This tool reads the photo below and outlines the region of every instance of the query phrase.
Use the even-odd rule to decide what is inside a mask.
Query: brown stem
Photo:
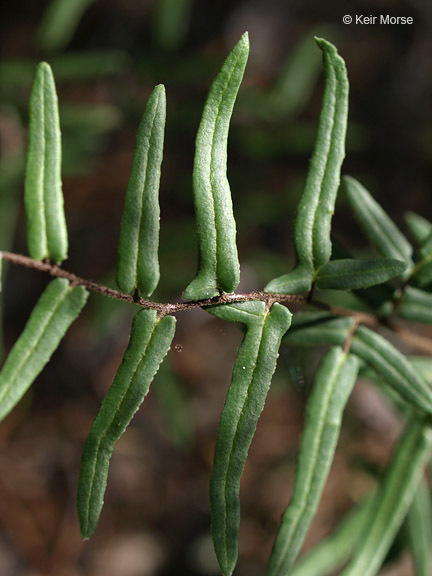
[[[351,327],[347,338],[343,349],[344,353],[348,355],[350,351],[354,336],[360,322],[359,320],[355,318],[352,327]]]
[[[194,308],[210,306],[221,304],[254,300],[260,300],[270,304],[276,301],[286,303],[297,303],[304,304],[306,299],[302,296],[285,294],[271,294],[261,291],[257,291],[244,294],[222,294],[213,298],[206,299],[190,302],[168,303],[161,303],[149,301],[138,296],[121,292],[85,279],[65,270],[58,266],[49,262],[43,262],[35,260],[29,257],[13,253],[2,251],[0,255],[3,259],[22,266],[48,273],[53,277],[59,277],[67,279],[73,286],[84,286],[87,290],[97,292],[109,297],[133,303],[141,307],[157,310],[161,316]]]
[[[100,293],[106,296],[135,304],[141,307],[157,310],[160,316],[167,315],[195,308],[203,308],[211,306],[236,302],[242,302],[254,300],[264,301],[268,310],[274,302],[309,305],[332,313],[339,316],[349,316],[354,318],[354,327],[345,345],[345,351],[348,353],[355,330],[360,323],[376,328],[380,323],[378,319],[372,315],[327,304],[318,300],[311,299],[307,296],[275,293],[268,293],[261,291],[239,294],[221,294],[212,298],[199,300],[190,302],[164,303],[153,302],[142,298],[137,294],[127,294],[82,278],[56,265],[46,261],[42,262],[23,255],[2,251],[0,254],[0,258],[25,267],[45,272],[54,277],[66,278],[73,286],[84,286],[87,290]],[[392,326],[393,330],[405,341],[425,352],[432,353],[432,341],[397,326]]]

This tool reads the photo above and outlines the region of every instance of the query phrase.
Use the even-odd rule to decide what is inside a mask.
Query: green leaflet
[[[421,288],[428,287],[432,282],[432,261],[429,257],[428,259],[423,259],[416,268],[416,271],[413,279],[416,285]]]
[[[393,311],[393,304],[395,291],[396,289],[388,283],[371,286],[367,288],[354,289],[353,292],[359,299],[373,309],[375,314],[381,316],[390,316]],[[348,259],[352,258],[351,254],[337,240],[332,239],[333,243],[332,258],[335,260]]]
[[[65,48],[73,36],[85,11],[94,0],[75,0],[72,2],[69,0],[51,0],[51,1],[45,13],[38,31],[38,44],[43,50],[50,51],[56,51]]]
[[[407,212],[404,216],[406,223],[411,234],[416,241],[421,245],[425,241],[432,232],[432,223],[426,219],[424,217],[413,212]]]
[[[402,298],[396,310],[399,315],[407,320],[431,324],[432,322],[432,294],[419,289],[408,286],[404,290]]]
[[[390,342],[377,333],[363,326],[359,326],[356,331],[351,344],[351,352],[369,365],[405,400],[411,405],[423,412],[432,413],[432,391],[425,381],[413,368],[403,354],[396,349]],[[344,346],[353,325],[353,319],[349,317],[343,317],[329,320],[323,313],[321,321],[314,321],[314,316],[307,314],[295,314],[292,330],[284,337],[284,343],[301,346],[331,345]],[[305,319],[297,320],[299,316]]]
[[[317,138],[303,194],[298,207],[294,228],[294,243],[297,263],[294,271],[273,280],[264,289],[269,292],[294,293],[310,289],[316,270],[329,261],[331,252],[330,227],[340,180],[340,172],[345,153],[345,139],[348,109],[348,80],[344,61],[338,54],[334,46],[322,39],[315,39],[323,52],[325,80],[325,86]]]
[[[357,505],[340,523],[332,534],[317,544],[312,550],[299,560],[290,574],[290,576],[330,576],[334,574],[337,568],[344,564],[351,554],[354,547],[358,540],[359,534],[369,520],[370,517],[373,512],[372,501],[370,495],[366,500]]]
[[[416,576],[430,576],[432,569],[431,545],[432,541],[432,511],[431,498],[429,488],[427,481],[423,478],[419,485],[414,497],[406,519],[406,527],[415,567],[415,572]]]
[[[291,330],[285,335],[283,342],[289,344],[299,346],[343,346],[345,343],[354,324],[353,318],[349,317],[345,317],[335,318],[324,312],[308,312],[295,314]]]
[[[432,232],[431,232],[424,241],[420,249],[420,252],[424,259],[425,258],[431,259],[432,255]]]
[[[88,292],[82,287],[72,287],[66,279],[57,278],[51,281],[37,303],[22,333],[9,354],[0,373],[0,421],[4,418],[15,406],[50,359],[70,325],[76,319],[87,300]]]
[[[180,47],[188,30],[191,10],[191,0],[159,0],[155,5],[154,9],[153,32],[159,46],[168,51],[172,52]]]
[[[240,322],[246,326],[246,334],[238,352],[231,383],[226,399],[217,434],[210,484],[210,500],[213,542],[218,560],[224,575],[228,576],[232,574],[237,562],[240,518],[240,503],[239,499],[240,481],[249,448],[269,389],[271,378],[275,369],[281,338],[291,324],[291,313],[282,305],[274,304],[268,314],[264,302],[247,302],[237,304],[229,304],[208,309],[213,315],[231,322]]]
[[[370,241],[380,254],[387,258],[391,258],[405,262],[408,267],[412,267],[412,247],[408,241],[381,207],[361,184],[353,178],[349,177],[344,177],[343,181],[345,186],[349,202],[354,212],[354,214],[363,231]]]
[[[352,559],[340,576],[374,576],[378,573],[379,569],[404,518],[407,513],[419,485],[424,468],[430,456],[432,448],[432,431],[425,420],[415,415],[404,434],[395,451],[389,466],[386,471],[383,480],[373,501],[374,507],[374,514],[359,536],[358,544]]]
[[[127,191],[119,241],[116,279],[120,290],[131,293],[137,290],[143,296],[150,296],[158,285],[160,275],[158,253],[159,242],[160,214],[158,197],[163,149],[166,112],[166,99],[164,86],[160,85],[155,88],[150,96],[138,130],[137,139]]]
[[[414,282],[421,288],[426,286],[432,282],[432,233],[427,236],[420,249],[420,253],[422,258],[420,262],[415,266]]]
[[[266,292],[279,293],[298,294],[302,292],[306,292],[310,290],[312,285],[312,270],[305,266],[299,265],[291,272],[274,279],[264,287]]]
[[[341,427],[342,416],[346,403],[357,378],[359,363],[355,356],[347,355],[338,347],[330,350],[322,360],[316,374],[306,413],[306,420],[297,462],[295,484],[291,500],[283,515],[266,572],[266,576],[281,576],[289,573],[297,557],[316,512],[327,477],[329,473]]]
[[[109,463],[116,441],[123,433],[148,392],[150,384],[169,349],[175,332],[175,318],[170,316],[159,319],[155,310],[142,310],[136,315],[133,323],[129,345],[109,391],[104,401],[87,438],[82,457],[80,476],[78,484],[77,502],[81,533],[84,538],[89,538],[95,530],[101,511],[106,488]]]
[[[356,331],[351,347],[351,351],[367,363],[403,398],[410,404],[423,412],[432,413],[432,392],[430,386],[417,374],[403,354],[396,349],[390,342],[375,332],[361,325]]]
[[[227,58],[219,74],[210,89],[197,135],[193,175],[194,202],[197,224],[199,259],[197,276],[184,291],[184,298],[194,300],[216,296],[221,291],[232,293],[239,283],[240,271],[236,243],[236,226],[234,218],[230,188],[226,174],[228,130],[234,104],[243,75],[249,52],[249,34],[245,33]]]
[[[422,378],[428,382],[432,383],[432,358],[423,356],[408,356],[407,358],[410,364],[414,369]]]
[[[283,64],[279,75],[268,97],[268,101],[264,102],[261,110],[254,110],[255,114],[260,113],[265,114],[274,121],[282,118],[298,116],[309,101],[320,75],[321,69],[321,59],[312,40],[312,36],[325,34],[330,30],[324,25],[311,30],[298,41],[287,59]]]
[[[385,258],[383,259],[368,259],[358,260],[350,259],[334,260],[327,263],[319,269],[317,277],[317,284],[318,288],[324,289],[347,290],[365,288],[373,286],[385,282],[391,278],[398,276],[406,269],[406,263],[392,259]]]
[[[37,260],[49,259],[55,262],[60,263],[66,259],[68,247],[67,231],[64,213],[61,177],[61,139],[59,122],[57,98],[53,76],[50,66],[43,62],[38,65],[30,97],[29,136],[25,180],[25,204],[28,230],[27,235],[29,253],[31,257]]]

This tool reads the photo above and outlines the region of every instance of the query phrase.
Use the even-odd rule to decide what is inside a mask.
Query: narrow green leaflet
[[[427,481],[423,478],[414,496],[413,501],[407,515],[406,526],[410,546],[414,562],[416,576],[429,576],[432,572],[432,555],[431,551],[432,535],[432,509],[431,498],[429,488]]]
[[[51,0],[40,25],[37,36],[40,48],[47,51],[56,51],[66,47],[73,36],[78,26],[83,15],[88,7],[95,0],[75,0],[71,2],[70,0]]]
[[[422,290],[408,286],[404,290],[402,298],[396,310],[398,315],[408,320],[423,323],[432,324],[432,294]]]
[[[344,408],[357,378],[359,363],[355,356],[347,355],[338,347],[330,350],[322,360],[315,377],[314,383],[307,407],[305,427],[302,437],[296,470],[295,484],[291,500],[283,515],[266,572],[266,576],[281,576],[289,573],[299,553],[318,507],[322,492],[330,470],[339,436]]]
[[[103,504],[103,500],[107,482],[109,463],[116,441],[123,433],[148,392],[150,384],[169,349],[175,332],[175,319],[169,315],[159,319],[155,310],[142,310],[135,316],[129,344],[117,373],[87,438],[83,452],[77,497],[78,514],[82,536],[88,539],[96,528]]]
[[[382,259],[366,259],[360,260],[350,259],[334,260],[327,263],[319,269],[317,277],[317,287],[323,289],[346,290],[358,289],[370,287],[385,282],[391,278],[398,276],[406,269],[406,264],[398,260],[384,258]]]
[[[429,286],[432,282],[432,258],[428,258],[422,260],[416,268],[416,271],[413,280],[416,285],[421,288],[425,288]]]
[[[374,384],[381,397],[387,401],[392,408],[401,415],[404,419],[412,413],[412,406],[405,401],[392,387],[388,386],[384,378],[368,365],[367,364],[363,364],[360,369],[359,376],[361,379],[366,380]]]
[[[410,404],[423,412],[432,413],[432,391],[429,385],[417,374],[403,354],[398,350],[387,340],[380,335],[361,325],[356,331],[351,347],[351,351],[367,363],[403,398]]]
[[[349,558],[358,540],[360,533],[373,513],[372,498],[368,497],[365,501],[361,503],[343,519],[332,534],[320,542],[308,553],[297,562],[289,576],[332,576],[338,568],[344,564]]]
[[[283,343],[299,346],[344,346],[346,341],[353,326],[354,322],[353,317],[344,317],[336,318],[327,313],[317,312],[308,312],[304,313],[299,313],[294,315],[292,329],[284,336]]]
[[[27,222],[27,239],[30,256],[37,260],[49,259],[60,264],[67,257],[68,243],[66,223],[64,214],[61,175],[61,139],[56,91],[51,68],[47,63],[43,62],[38,65],[31,92],[30,101],[29,134],[25,181],[25,203]]]
[[[243,323],[246,327],[246,334],[238,352],[231,383],[226,399],[217,434],[210,484],[210,503],[212,518],[212,532],[215,551],[224,576],[231,575],[237,562],[240,519],[240,502],[239,497],[240,481],[250,445],[269,389],[271,378],[275,369],[281,338],[291,324],[291,313],[282,305],[274,304],[269,312],[266,312],[264,302],[246,302],[215,307],[207,310],[214,315],[227,321]]]
[[[189,0],[159,0],[155,5],[154,10],[153,33],[159,45],[166,50],[173,51],[179,48],[188,30],[192,2]]]
[[[50,359],[70,325],[77,318],[87,299],[88,293],[83,287],[72,287],[66,279],[57,278],[51,281],[37,303],[21,335],[10,352],[0,373],[0,421],[4,418],[15,406]]]
[[[413,212],[407,212],[404,216],[406,223],[411,234],[416,241],[421,245],[425,241],[432,232],[432,223],[426,219],[424,217]]]
[[[394,259],[406,262],[408,268],[412,266],[412,258],[413,249],[409,242],[382,208],[373,198],[367,190],[357,181],[353,178],[349,177],[344,177],[343,181],[345,186],[349,202],[354,212],[354,214],[363,231],[377,251],[385,257]]]
[[[359,326],[356,331],[351,344],[351,352],[369,365],[408,403],[423,412],[432,413],[432,390],[422,377],[413,368],[407,358],[387,340],[377,333],[363,326]],[[350,317],[344,317],[333,319],[322,314],[321,320],[314,321],[314,313],[295,314],[292,328],[283,339],[283,343],[300,346],[327,346],[332,345],[343,346],[352,328],[354,320]]]
[[[432,383],[432,358],[423,356],[408,356],[407,358],[410,364],[417,373],[424,379],[428,382]]]
[[[415,415],[404,434],[395,451],[389,466],[386,471],[383,480],[373,501],[374,505],[374,514],[359,536],[358,544],[350,562],[340,576],[375,576],[379,571],[380,567],[409,508],[420,483],[423,471],[432,452],[432,430],[425,420]]]
[[[353,292],[359,299],[370,307],[376,315],[383,316],[390,316],[393,311],[394,294],[396,289],[388,283],[384,283],[364,288],[358,288],[353,290]],[[350,252],[336,240],[332,237],[332,246],[333,244],[332,256],[333,260],[353,259]]]
[[[421,255],[425,258],[429,258],[429,260],[432,256],[432,232],[431,232],[424,241],[420,249]]]
[[[136,146],[126,196],[118,249],[117,276],[117,284],[121,290],[131,293],[137,291],[143,296],[150,296],[157,286],[160,277],[158,251],[159,245],[160,211],[158,198],[163,150],[166,113],[166,99],[164,86],[160,85],[155,88],[150,96],[138,130]]]
[[[315,39],[323,52],[325,80],[325,86],[317,138],[304,191],[299,204],[294,227],[294,243],[296,255],[296,267],[293,272],[272,280],[265,288],[267,292],[293,293],[309,289],[317,269],[329,261],[331,253],[330,226],[340,181],[340,172],[345,153],[345,141],[348,107],[348,81],[345,64],[334,46],[322,39]]]
[[[420,249],[421,261],[416,265],[414,277],[414,282],[421,288],[426,286],[432,282],[432,232],[424,241]]]
[[[245,33],[227,58],[219,74],[211,87],[204,109],[196,140],[196,146],[193,175],[194,202],[197,224],[199,259],[197,276],[184,291],[184,298],[194,300],[216,296],[221,291],[232,293],[239,283],[240,271],[236,243],[236,226],[234,218],[230,188],[226,173],[228,131],[234,104],[243,76],[249,52],[249,34]]]

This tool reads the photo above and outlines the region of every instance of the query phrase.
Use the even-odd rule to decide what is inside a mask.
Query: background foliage
[[[260,287],[286,269],[293,212],[301,191],[316,130],[322,83],[320,55],[311,38],[316,32],[337,43],[350,72],[350,122],[344,171],[362,180],[402,227],[402,210],[415,210],[430,218],[430,149],[432,122],[430,107],[430,8],[422,3],[386,1],[388,13],[414,15],[414,27],[345,27],[340,22],[347,9],[342,1],[325,8],[316,2],[176,2],[179,12],[175,14],[169,2],[82,2],[73,29],[53,38],[46,2],[4,2],[1,7],[0,122],[0,232],[2,248],[12,233],[14,214],[18,221],[13,250],[25,252],[24,226],[21,188],[28,97],[35,62],[45,57],[53,66],[60,97],[64,145],[65,199],[70,238],[68,267],[82,276],[108,282],[113,280],[119,227],[137,127],[146,100],[154,84],[162,82],[167,86],[168,113],[161,190],[161,282],[156,295],[161,301],[179,293],[195,274],[195,244],[191,180],[194,139],[207,89],[234,41],[248,28],[251,38],[251,56],[230,131],[229,171],[238,231],[243,291]],[[130,312],[123,305],[94,298],[33,390],[1,426],[2,452],[0,463],[0,568],[3,573],[31,574],[206,574],[219,573],[211,552],[207,487],[215,432],[234,358],[237,331],[198,312],[183,316],[169,360],[173,370],[163,369],[112,462],[112,476],[101,525],[90,544],[80,542],[74,503],[77,471],[84,439],[123,353],[130,324]],[[284,348],[243,479],[242,559],[237,574],[262,574],[276,528],[275,522],[290,493],[305,396],[312,371],[302,357]],[[307,545],[317,540],[372,485],[373,473],[383,467],[400,427],[399,419],[366,383],[358,387],[350,402],[341,443],[321,507]],[[36,273],[10,267],[5,292],[5,344],[8,349],[19,334],[46,280]],[[334,223],[336,234],[354,249],[365,246],[339,202]],[[404,539],[388,561],[404,565]],[[374,11],[371,2],[358,2],[357,13]],[[60,18],[70,26],[74,19],[60,10]]]

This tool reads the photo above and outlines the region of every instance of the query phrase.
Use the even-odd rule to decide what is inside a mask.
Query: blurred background
[[[0,248],[26,254],[23,190],[28,98],[36,62],[44,59],[52,65],[58,89],[63,143],[63,183],[70,244],[68,271],[113,286],[120,221],[138,124],[153,85],[166,84],[168,109],[161,188],[161,283],[154,298],[159,301],[176,300],[195,274],[197,257],[191,183],[195,135],[208,89],[229,51],[246,29],[250,32],[251,54],[231,123],[228,156],[242,272],[241,291],[261,289],[268,281],[292,268],[291,229],[315,139],[323,86],[321,55],[312,38],[317,35],[334,42],[347,63],[351,89],[347,155],[343,171],[364,183],[403,229],[403,211],[413,210],[431,219],[432,99],[432,4],[418,0],[365,0],[325,3],[314,0],[269,0],[263,1],[131,0],[4,0],[0,5]],[[24,576],[147,576],[220,574],[211,547],[208,486],[215,435],[241,332],[199,311],[179,314],[176,342],[130,428],[115,448],[101,521],[92,541],[81,542],[74,503],[82,446],[127,345],[133,307],[94,295],[41,376],[0,428],[0,574]],[[248,458],[242,485],[242,523],[238,575],[262,575],[281,514],[289,499],[306,395],[316,361],[283,346],[275,378]],[[341,441],[326,491],[305,548],[317,542],[374,483],[374,475],[384,466],[401,427],[398,417],[367,383],[360,383],[349,404]],[[48,279],[39,273],[8,266],[3,275],[3,317],[2,356],[13,346]],[[366,245],[340,195],[334,220],[334,234],[357,255],[366,255]],[[414,25],[343,25],[343,15],[412,16]],[[382,574],[412,574],[403,530]]]

